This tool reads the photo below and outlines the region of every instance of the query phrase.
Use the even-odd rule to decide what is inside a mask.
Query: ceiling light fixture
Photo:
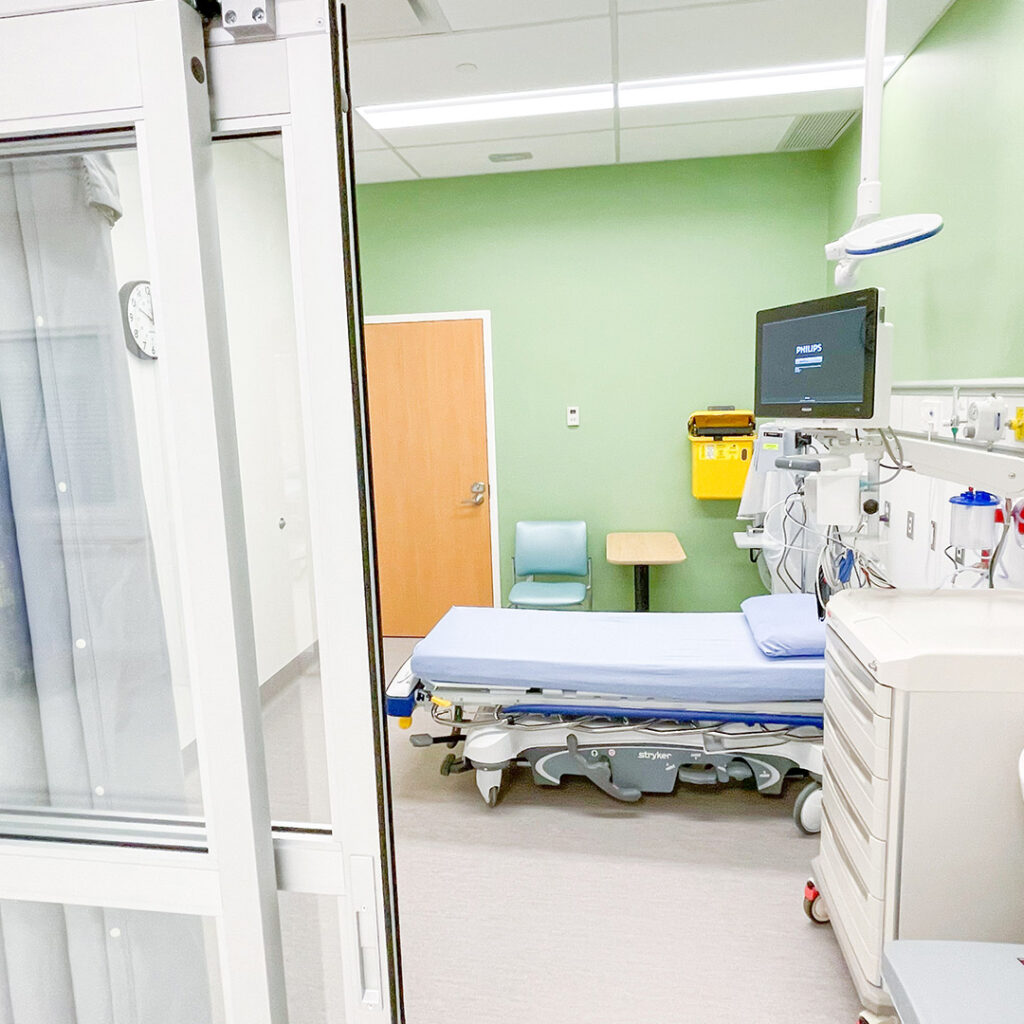
[[[619,107],[632,108],[829,91],[843,89],[863,88],[865,79],[865,61],[858,60],[841,62],[719,74],[694,75],[676,78],[622,83],[619,87]],[[904,59],[903,55],[885,58],[886,79],[897,69]]]
[[[358,107],[358,113],[376,130],[442,125],[599,110],[612,110],[614,103],[614,90],[610,84],[555,90],[550,90],[479,96],[448,100]]]
[[[523,152],[503,152],[490,154],[488,158],[491,162],[497,163],[525,161],[533,159],[533,152],[521,151]]]

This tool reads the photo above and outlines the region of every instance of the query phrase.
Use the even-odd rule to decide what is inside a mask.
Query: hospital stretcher
[[[819,830],[824,676],[823,657],[766,657],[757,646],[742,613],[586,613],[453,607],[423,641],[387,688],[387,711],[407,728],[416,712],[428,710],[435,721],[449,730],[445,735],[413,734],[414,746],[463,745],[462,756],[448,754],[441,774],[475,770],[478,790],[489,805],[496,805],[507,772],[516,766],[528,767],[537,785],[557,786],[565,776],[583,776],[614,799],[633,803],[644,793],[671,793],[679,781],[705,786],[750,779],[763,795],[779,795],[790,775],[811,778],[799,796],[795,813],[798,826],[811,833]]]

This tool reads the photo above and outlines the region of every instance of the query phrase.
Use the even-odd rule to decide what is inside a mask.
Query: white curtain
[[[65,156],[0,161],[0,805],[183,814],[185,786],[161,603],[146,509],[111,247],[111,229],[120,214],[114,171],[103,156]],[[82,907],[0,902],[0,1024],[206,1024],[211,1014],[201,922],[184,916]]]

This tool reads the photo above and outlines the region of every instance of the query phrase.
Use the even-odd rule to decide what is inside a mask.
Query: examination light
[[[933,237],[943,229],[943,218],[937,214],[911,214],[881,219],[880,159],[883,91],[888,63],[884,55],[886,31],[887,0],[868,0],[867,11],[860,181],[857,194],[857,214],[850,231],[824,247],[827,260],[836,262],[835,283],[840,289],[853,286],[860,262],[867,258],[906,247]]]

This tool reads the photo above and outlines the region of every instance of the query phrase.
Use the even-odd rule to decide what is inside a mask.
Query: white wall
[[[279,139],[222,141],[215,146],[215,169],[232,372],[259,675],[262,683],[314,643],[316,631],[307,507],[307,493],[297,364],[284,181]],[[173,524],[166,512],[169,498],[161,422],[172,400],[164,385],[161,360],[140,361],[126,353],[130,368],[144,479],[171,648],[172,665],[184,739],[191,737],[188,680],[181,637]],[[112,231],[118,283],[150,278],[137,161],[134,151],[114,154],[126,214]],[[170,349],[174,339],[159,338],[159,344]],[[183,496],[187,515],[189,494]]]
[[[954,568],[943,551],[950,542],[950,498],[973,485],[978,489],[978,481],[968,478],[950,482],[919,473],[904,472],[881,490],[881,500],[890,502],[890,524],[882,529],[882,538],[886,543],[884,560],[894,582],[904,587],[948,587]],[[947,424],[953,412],[952,388],[901,387],[893,399],[891,418],[893,428],[916,433],[924,431],[930,419],[935,421],[934,437],[951,438]],[[1012,531],[1003,547],[996,586],[1024,587],[1024,551]],[[987,388],[981,381],[964,388],[960,401],[960,414],[964,416],[969,398],[991,392],[1005,398],[1009,414],[1013,415],[1018,404],[1024,405],[1024,391],[993,381]],[[1024,443],[1017,442],[1008,428],[999,442],[1000,446],[1024,454]],[[914,513],[914,537],[907,538],[907,512]],[[975,580],[963,576],[956,585],[970,586]],[[936,524],[936,540],[933,550],[931,542],[931,522]]]

